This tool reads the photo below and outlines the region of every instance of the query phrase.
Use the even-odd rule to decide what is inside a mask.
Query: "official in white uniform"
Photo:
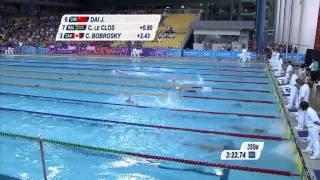
[[[280,53],[276,51],[275,55],[274,64],[274,65],[273,69],[276,70],[277,70],[280,58]]]
[[[283,62],[282,56],[278,61],[277,64],[277,71],[276,76],[281,76],[283,71],[283,66],[282,68]]]
[[[288,84],[290,79],[290,74],[293,70],[293,68],[291,64],[291,61],[288,61],[288,65],[286,71],[285,79],[284,80],[284,84]]]
[[[291,109],[291,107],[292,109],[294,104],[297,109],[299,105],[298,100],[298,88],[296,84],[296,81],[298,78],[297,74],[293,71],[292,71],[289,73],[293,75],[291,75],[290,84],[290,93],[289,102],[287,108]]]
[[[308,84],[307,84],[302,80],[301,79],[297,79],[296,82],[298,89],[299,87],[298,103],[300,104],[302,102],[309,102],[310,89]],[[304,115],[305,117],[305,112],[303,111],[299,108],[298,111],[298,126],[294,128],[298,130],[302,130],[305,124],[305,120]]]
[[[240,56],[240,62],[245,63],[243,62],[247,62],[247,56],[248,58],[247,51],[248,51],[245,47],[244,49],[243,47],[242,52]]]
[[[279,61],[279,55],[277,51],[273,51],[271,62],[272,69],[275,70],[277,69],[278,59]]]
[[[269,61],[272,67],[273,68],[275,64],[275,55],[276,55],[275,51],[272,51],[271,57],[270,61]]]
[[[320,128],[320,121],[318,116],[316,112],[313,108],[309,107],[309,104],[306,102],[302,102],[301,101],[299,110],[300,109],[305,112],[305,116],[304,117],[308,131],[308,144],[307,148],[302,152],[305,152],[312,156],[310,156],[310,159],[316,160],[314,159],[320,159],[320,147],[319,143],[320,137],[319,138]]]

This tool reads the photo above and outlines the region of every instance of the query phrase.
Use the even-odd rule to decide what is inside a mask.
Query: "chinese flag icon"
[[[78,17],[77,18],[77,22],[87,22],[89,18],[90,17],[80,16]]]

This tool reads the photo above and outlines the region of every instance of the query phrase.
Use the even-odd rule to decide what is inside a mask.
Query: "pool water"
[[[10,133],[38,137],[84,145],[137,153],[191,160],[287,171],[297,174],[297,167],[290,141],[278,141],[174,130],[162,129],[143,125],[154,125],[180,128],[249,134],[287,138],[286,122],[280,118],[279,108],[272,90],[272,82],[268,77],[263,64],[241,64],[237,62],[220,62],[165,60],[154,60],[142,59],[138,62],[127,59],[114,59],[75,57],[55,57],[17,56],[11,59],[0,55],[0,131]],[[45,142],[44,147],[48,179],[194,179],[301,179],[296,176],[285,176],[210,167],[122,155],[83,150]],[[38,142],[0,136],[0,174],[21,179],[43,179]],[[240,149],[241,144],[246,141],[265,142],[260,160],[254,161],[221,161],[220,156],[224,146]],[[215,174],[217,170],[223,171],[222,177]],[[126,101],[129,95],[134,102],[130,103]],[[185,91],[177,90],[176,86],[183,87]],[[120,70],[120,74],[115,74],[114,70]]]

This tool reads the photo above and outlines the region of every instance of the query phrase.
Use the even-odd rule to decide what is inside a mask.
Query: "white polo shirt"
[[[289,74],[293,69],[292,65],[290,63],[287,67],[286,72],[287,73]]]
[[[283,63],[283,59],[281,57],[278,62],[278,64],[282,65]]]
[[[299,94],[299,102],[302,97],[303,99],[303,101],[307,102],[309,101],[310,89],[308,85],[309,84],[304,84],[304,85],[300,87]]]
[[[295,74],[292,74],[290,82],[290,87],[294,87],[296,85],[296,81],[298,78],[299,77]]]
[[[313,123],[318,121],[319,123],[320,121],[316,111],[313,108],[309,107],[306,112],[305,119],[306,126],[309,128],[312,128],[318,125],[315,124]]]

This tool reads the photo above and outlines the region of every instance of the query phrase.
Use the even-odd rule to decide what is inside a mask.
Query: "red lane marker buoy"
[[[176,162],[180,163],[196,165],[214,167],[218,167],[222,168],[238,170],[245,171],[256,172],[268,174],[272,174],[286,176],[301,176],[298,174],[287,171],[280,170],[268,169],[259,168],[242,166],[232,165],[217,163],[208,162],[202,161],[198,161],[182,159],[178,158],[168,157],[153,155],[145,154],[130,152],[126,152],[127,155],[144,158],[148,159],[152,159],[168,161]]]

